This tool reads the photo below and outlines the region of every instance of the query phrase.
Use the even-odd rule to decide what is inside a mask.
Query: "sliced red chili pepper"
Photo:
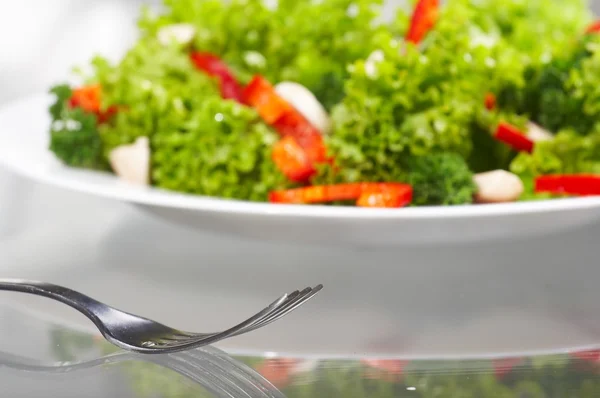
[[[309,159],[313,162],[322,163],[327,161],[327,149],[323,138],[319,131],[306,120],[300,113],[291,108],[271,125],[284,137],[293,137],[296,141],[306,152]]]
[[[218,57],[211,53],[193,52],[190,57],[195,66],[209,75],[219,79],[221,94],[223,98],[237,101],[243,104],[243,90],[241,86],[237,81],[234,75],[223,61]]]
[[[392,208],[403,207],[409,204],[412,200],[412,190],[405,190],[401,192],[397,190],[385,189],[381,191],[364,192],[358,199],[356,203],[358,207],[385,208]]]
[[[408,184],[392,183],[349,183],[344,184],[312,186],[282,191],[276,191],[271,193],[269,199],[271,203],[304,204],[311,204],[362,199],[361,205],[369,207],[379,207],[385,205],[385,207],[398,207],[406,205],[412,200],[412,189]],[[370,200],[368,195],[373,195],[378,197]]]
[[[411,20],[409,29],[406,38],[407,41],[416,44],[420,43],[426,35],[433,27],[437,21],[439,14],[439,0],[419,0],[414,10]]]
[[[71,97],[69,101],[69,105],[73,108],[79,107],[85,111],[91,113],[97,113],[100,111],[101,103],[101,86],[98,84],[91,85],[73,89]]]
[[[308,182],[315,173],[316,172],[306,153],[293,137],[289,136],[284,138],[274,145],[272,153],[272,158],[278,169],[292,181],[301,183]]]
[[[588,26],[585,32],[588,34],[595,33],[600,33],[600,21],[596,21],[594,22]]]
[[[278,96],[274,88],[267,80],[260,76],[255,76],[244,90],[243,93],[243,97],[246,103],[254,107],[266,123],[272,125],[286,113],[294,109],[284,100]]]
[[[333,160],[327,158],[327,149],[323,138],[320,132],[299,112],[277,94],[273,86],[267,80],[260,76],[255,76],[244,91],[244,99],[250,105],[255,107],[265,122],[272,126],[283,137],[293,137],[295,141],[304,151],[311,165],[329,162],[333,164]]]
[[[68,103],[71,108],[80,108],[86,112],[96,114],[99,123],[104,123],[117,113],[118,109],[116,106],[111,106],[106,110],[101,110],[101,100],[102,92],[100,84],[94,84],[92,85],[86,86],[74,89]]]
[[[548,175],[537,177],[535,180],[535,192],[540,193],[548,193],[560,195],[564,194],[568,195],[585,196],[593,196],[600,195],[600,175],[594,175],[574,174],[572,175],[566,174],[564,175]]]
[[[500,123],[497,128],[495,134],[495,138],[507,144],[517,151],[533,152],[534,142],[526,136],[527,135],[518,129],[518,128],[507,123]]]
[[[496,97],[493,93],[488,93],[490,92],[486,93],[484,101],[486,109],[490,110],[494,110],[496,107],[497,102]]]

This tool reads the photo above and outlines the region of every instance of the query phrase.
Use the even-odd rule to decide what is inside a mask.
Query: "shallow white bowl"
[[[162,218],[197,229],[229,233],[268,240],[360,247],[394,246],[404,244],[461,243],[503,238],[529,237],[580,226],[597,221],[600,216],[600,197],[576,198],[523,203],[442,207],[428,207],[393,209],[370,209],[347,207],[280,205],[246,202],[179,194],[152,188],[132,186],[109,174],[71,169],[60,164],[48,149],[48,131],[50,120],[47,109],[51,100],[48,95],[38,95],[14,102],[0,110],[0,162],[11,170],[40,182],[98,196],[132,203]]]

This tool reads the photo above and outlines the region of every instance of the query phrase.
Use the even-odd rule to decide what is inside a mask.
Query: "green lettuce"
[[[151,147],[152,184],[158,187],[181,192],[248,200],[265,201],[270,190],[287,186],[284,176],[277,170],[271,159],[271,148],[278,136],[261,121],[259,115],[252,109],[222,98],[216,81],[195,69],[184,52],[176,47],[161,46],[155,39],[147,38],[138,42],[116,66],[101,57],[94,60],[95,71],[94,78],[103,86],[103,101],[107,104],[117,104],[121,110],[109,123],[100,126],[100,135],[106,156],[117,146],[130,143],[140,136],[150,137]]]
[[[198,32],[194,45],[197,49],[217,54],[233,68],[242,81],[247,81],[251,75],[258,73],[275,82],[290,80],[306,85],[328,109],[343,98],[343,83],[348,75],[346,67],[348,63],[367,56],[372,48],[371,39],[376,31],[384,30],[385,26],[375,23],[383,0],[336,0],[314,1],[281,0],[273,2],[258,0],[165,0],[166,12],[156,17],[147,9],[139,23],[146,35],[153,36],[161,26],[184,22],[196,25]]]

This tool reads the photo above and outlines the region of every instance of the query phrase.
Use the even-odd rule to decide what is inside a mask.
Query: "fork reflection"
[[[6,367],[23,372],[31,372],[49,376],[64,377],[65,375],[107,366],[126,363],[135,364],[153,364],[175,372],[200,385],[214,397],[280,398],[286,397],[264,378],[244,364],[234,359],[224,352],[212,347],[204,347],[199,349],[179,353],[153,356],[124,352],[119,352],[106,355],[102,357],[86,361],[62,362],[47,363],[3,352],[0,352],[0,367]]]

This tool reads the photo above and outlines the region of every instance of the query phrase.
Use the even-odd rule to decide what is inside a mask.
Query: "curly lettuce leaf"
[[[121,110],[110,122],[99,127],[106,157],[117,146],[130,143],[140,136],[150,137],[152,152],[151,156],[152,184],[158,187],[181,192],[248,200],[266,200],[269,191],[287,186],[284,176],[276,169],[271,159],[271,148],[277,137],[260,119],[257,113],[252,109],[222,98],[216,81],[194,68],[187,56],[176,47],[166,47],[147,37],[139,42],[126,55],[118,65],[111,65],[102,58],[95,59],[96,77],[103,88],[105,104],[117,104]]]
[[[93,62],[96,80],[103,88],[103,102],[105,106],[116,105],[121,109],[109,124],[99,127],[106,155],[117,146],[131,143],[141,136],[151,137],[161,124],[176,125],[186,118],[191,108],[199,106],[205,96],[219,96],[218,85],[213,79],[194,69],[187,55],[176,48],[163,46],[155,40],[146,39],[138,42],[117,65],[111,65],[105,58],[97,57]]]
[[[589,5],[589,0],[524,0],[450,0],[450,2],[460,1],[471,3],[475,10],[472,22],[486,30],[502,37],[504,41],[521,54],[526,64],[546,63],[553,57],[563,53],[565,45],[580,35],[593,18]]]
[[[258,73],[275,82],[287,80],[295,81],[308,87],[325,106],[328,110],[343,97],[343,83],[347,76],[347,64],[367,56],[371,50],[371,38],[376,31],[384,29],[382,25],[374,23],[383,0],[341,0],[309,1],[281,0],[272,4],[261,0],[233,0],[229,1],[213,0],[165,0],[166,12],[157,17],[146,11],[139,24],[148,35],[154,35],[161,26],[184,22],[193,24],[199,29],[194,46],[203,51],[208,51],[219,55],[235,70],[242,81],[246,81],[254,74]]]
[[[376,62],[374,68],[372,59],[360,60],[352,65],[350,77],[346,83],[346,98],[333,110],[334,134],[330,142],[342,166],[342,171],[348,180],[394,180],[406,172],[400,167],[402,159],[438,152],[456,153],[466,159],[476,150],[472,137],[480,114],[485,113],[484,100],[486,92],[497,90],[508,81],[518,85],[522,83],[522,70],[519,54],[498,38],[490,44],[480,39],[486,33],[471,23],[475,9],[464,2],[450,2],[443,11],[439,23],[427,38],[422,51],[412,46],[404,47],[401,42],[390,34],[381,33],[376,37],[377,47],[383,54],[383,59]],[[494,127],[490,118],[490,124],[483,127],[490,135]]]
[[[407,180],[413,187],[413,205],[456,205],[472,203],[476,188],[472,173],[463,157],[453,153],[440,153],[417,157],[410,160],[407,167],[409,171]]]
[[[260,201],[266,201],[269,191],[289,186],[285,178],[276,168],[271,159],[271,147],[278,138],[260,119],[255,112],[232,101],[224,101],[217,97],[205,98],[199,106],[191,111],[188,118],[175,126],[161,125],[153,137],[152,144],[154,149],[152,158],[153,180],[157,186],[177,191],[214,196]]]
[[[528,115],[530,119],[552,132],[556,132],[562,129],[572,129],[583,135],[595,131],[599,126],[600,109],[598,105],[600,97],[597,87],[600,82],[600,35],[589,35],[575,41],[573,45],[565,47],[563,54],[552,59],[549,63],[536,67],[531,66],[525,71],[524,76],[527,83],[526,87],[520,90],[510,86],[504,87],[499,96],[499,105],[504,109]]]

